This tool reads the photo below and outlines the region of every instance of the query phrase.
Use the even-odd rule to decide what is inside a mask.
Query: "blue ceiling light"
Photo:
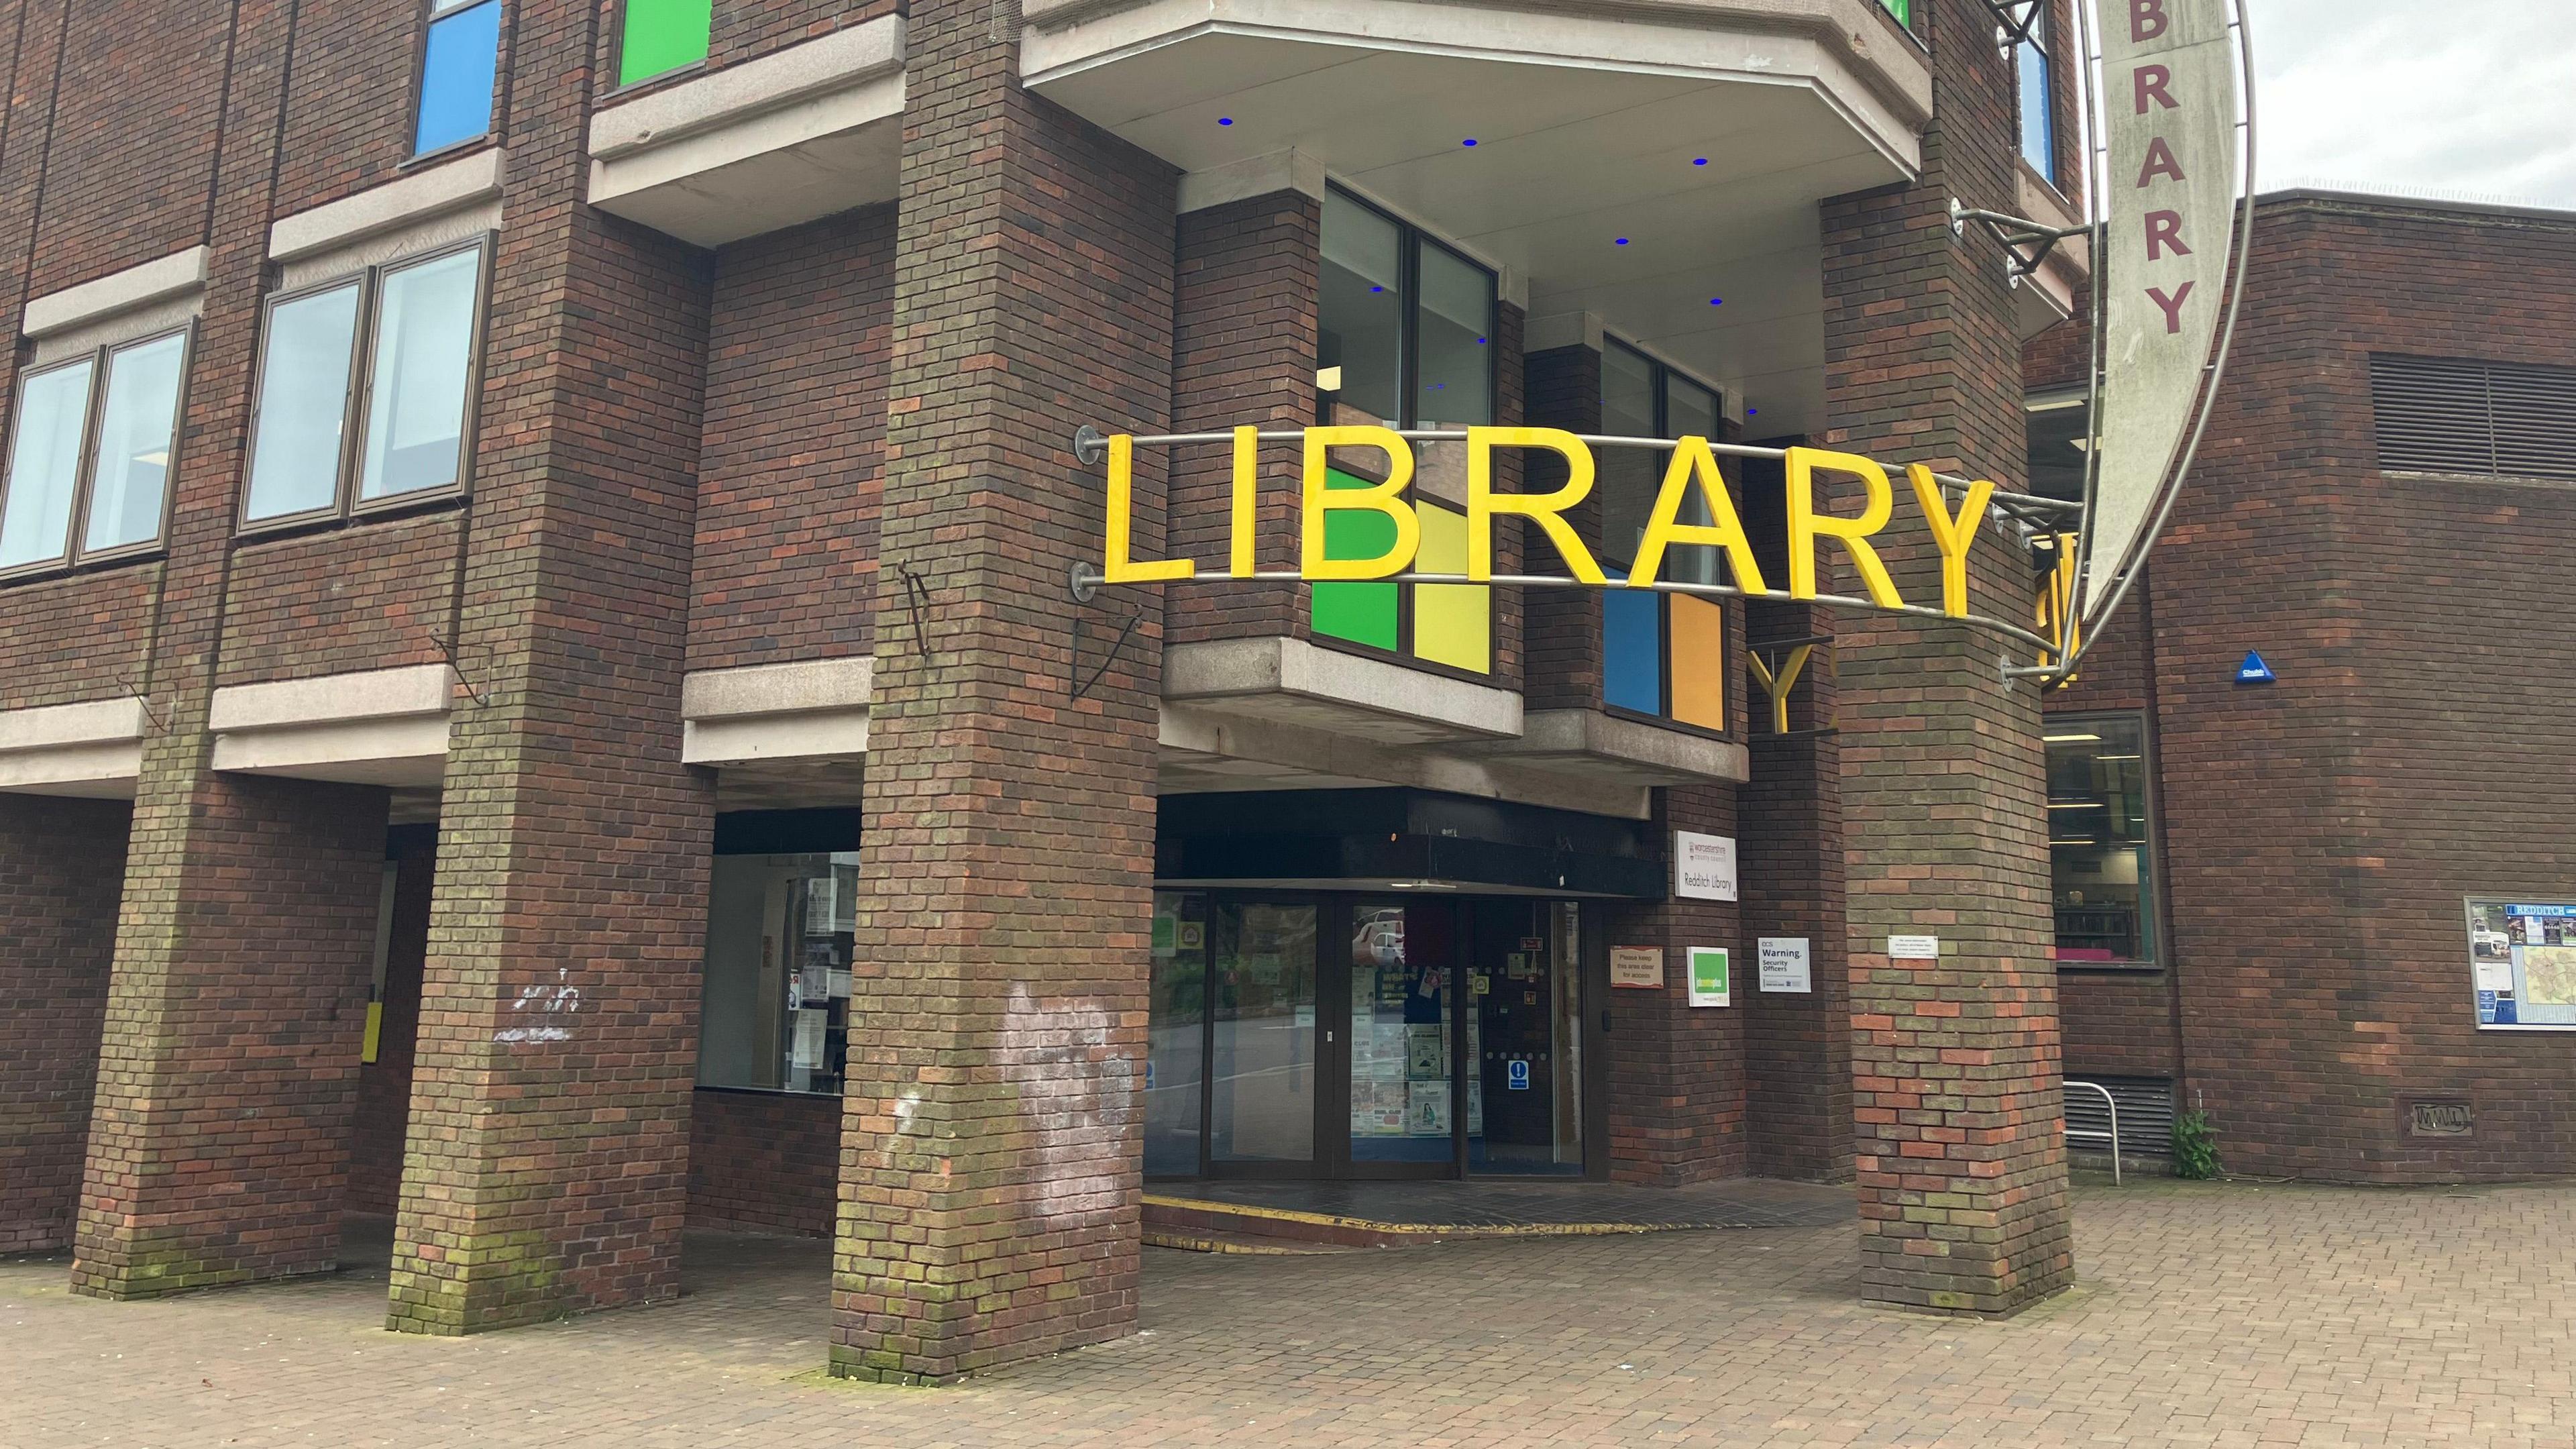
[[[1382,293],[1387,289],[1382,285],[1372,285],[1371,290],[1372,293]]]
[[[1713,297],[1710,301],[1710,305],[1715,306],[1722,306],[1725,300],[1721,297]]]
[[[1746,412],[1748,417],[1758,415],[1758,408],[1747,407]]]
[[[1474,138],[1465,138],[1462,143],[1466,147],[1472,148],[1479,144],[1478,140]]]
[[[1229,127],[1235,123],[1231,117],[1220,117],[1217,122],[1220,126]]]
[[[1696,158],[1693,163],[1695,167],[1707,167],[1710,163],[1708,158]]]
[[[1616,238],[1614,244],[1620,246],[1626,246],[1630,244],[1630,239],[1625,237]]]

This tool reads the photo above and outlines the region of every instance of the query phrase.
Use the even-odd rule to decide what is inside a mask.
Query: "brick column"
[[[1838,655],[1857,1165],[1863,1226],[1863,1297],[1942,1312],[2007,1313],[2066,1284],[2072,1263],[2057,1087],[2059,1069],[2038,690],[1999,677],[2005,655],[2025,659],[2028,649],[1958,626],[1861,613],[1844,618]],[[2018,346],[2001,257],[1988,237],[1953,238],[1944,218],[1949,201],[2009,210],[2016,166],[2011,77],[1978,7],[1940,6],[1933,13],[1937,103],[1921,183],[1828,200],[1823,209],[1830,446],[2020,485],[2024,452]],[[1991,528],[1978,543],[1971,601],[1979,613],[2016,620],[2029,613],[2028,564]],[[1882,552],[1909,602],[1938,600],[1937,559],[1919,522],[1890,528]],[[1938,935],[1938,960],[1889,959],[1891,934]]]
[[[138,683],[154,712],[138,779],[75,1240],[74,1291],[119,1299],[330,1269],[336,1260],[387,812],[382,789],[213,774],[207,718],[217,666],[248,415],[278,126],[295,19],[293,5],[274,0],[239,7],[209,227],[208,278],[174,480],[173,520],[150,674]]]
[[[1610,1172],[1615,1181],[1674,1186],[1738,1176],[1746,1171],[1746,1029],[1751,988],[1740,904],[1675,898],[1660,903],[1611,908],[1611,945],[1656,947],[1665,957],[1666,982],[1661,989],[1614,988],[1611,993]],[[1668,851],[1674,830],[1739,837],[1735,785],[1658,788],[1654,836]],[[1689,1003],[1687,949],[1696,945],[1730,950],[1730,1006],[1694,1008]]]
[[[131,812],[123,803],[0,794],[0,1255],[57,1250],[69,1244],[80,1184]]]
[[[1113,588],[1090,608],[1079,661],[1087,678],[1133,612],[1143,615],[1128,646],[1083,699],[1070,698],[1070,566],[1099,552],[1101,476],[1071,456],[1075,428],[1155,430],[1170,412],[1175,179],[1167,167],[1021,90],[1015,42],[984,0],[915,0],[909,10],[907,104],[879,619],[904,621],[880,633],[837,1228],[831,1370],[843,1376],[930,1382],[1131,1331],[1137,1310],[1142,1164],[1136,1101],[1145,1046],[1160,607],[1151,591]],[[1139,556],[1161,544],[1159,459],[1139,462]]]
[[[680,711],[709,287],[706,254],[582,206],[586,98],[593,92],[596,7],[573,0],[539,0],[516,13],[507,221],[496,254],[460,635],[462,676],[483,695],[457,713],[446,766],[388,1321],[398,1330],[454,1335],[676,1294],[714,813],[712,778],[680,764]]]
[[[1845,872],[1839,736],[1829,731],[1834,715],[1833,645],[1819,644],[1789,691],[1789,735],[1776,733],[1769,697],[1747,670],[1744,675],[1752,781],[1740,792],[1746,824],[1740,843],[1749,1019],[1746,1048],[1751,1171],[1757,1175],[1820,1181],[1847,1181],[1853,1176],[1850,996],[1845,957]],[[1831,637],[1835,618],[1824,608],[1756,602],[1748,606],[1748,649],[1765,641]],[[1764,937],[1801,938],[1809,943],[1810,993],[1764,993],[1758,987],[1759,940]],[[1762,482],[1748,482],[1747,494],[1776,496],[1776,466]],[[1777,663],[1787,650],[1763,650]]]

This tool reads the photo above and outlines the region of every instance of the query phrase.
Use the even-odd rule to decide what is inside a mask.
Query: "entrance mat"
[[[1638,1233],[1676,1230],[1832,1226],[1855,1219],[1854,1195],[1849,1187],[1743,1179],[1676,1189],[1595,1183],[1409,1182],[1203,1182],[1167,1185],[1144,1198],[1145,1241],[1154,1245],[1217,1252],[1279,1252],[1308,1247],[1393,1247],[1452,1239]]]

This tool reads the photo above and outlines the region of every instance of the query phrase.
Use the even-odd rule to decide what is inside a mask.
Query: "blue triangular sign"
[[[2276,682],[2276,676],[2271,668],[2257,651],[2249,651],[2234,677],[2239,684],[2267,683]]]

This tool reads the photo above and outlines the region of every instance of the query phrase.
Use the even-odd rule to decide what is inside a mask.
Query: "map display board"
[[[2465,906],[2478,1024],[2483,1029],[2576,1029],[2576,902],[2542,902],[2470,897]]]

